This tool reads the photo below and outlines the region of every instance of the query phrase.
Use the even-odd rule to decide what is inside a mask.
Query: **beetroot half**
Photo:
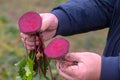
[[[44,50],[45,55],[50,58],[55,58],[55,59],[63,57],[68,51],[69,49],[69,43],[66,39],[62,38],[56,38],[50,42]]]
[[[18,21],[20,31],[24,33],[33,33],[38,31],[39,30],[40,30],[42,24],[42,20],[39,14],[35,12],[28,12],[24,14],[20,17],[19,22]]]

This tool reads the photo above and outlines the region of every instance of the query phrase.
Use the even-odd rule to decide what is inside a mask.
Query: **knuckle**
[[[34,50],[36,48],[33,46],[28,46],[28,45],[25,47],[29,50]]]

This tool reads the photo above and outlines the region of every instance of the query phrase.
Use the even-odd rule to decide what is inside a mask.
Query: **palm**
[[[69,61],[78,61],[78,65],[70,65],[70,63],[68,62],[60,63],[62,62],[58,61],[58,65],[56,65],[61,67],[58,68],[60,75],[61,75],[67,79],[72,80],[99,80],[100,73],[101,65],[100,67],[101,63],[101,57],[99,55],[92,53],[88,52],[84,52],[82,53],[73,53],[68,55],[70,56],[66,56],[66,59],[69,59]]]

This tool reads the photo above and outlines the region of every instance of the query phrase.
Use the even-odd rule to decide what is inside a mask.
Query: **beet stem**
[[[46,77],[46,69],[47,71],[46,66],[46,60],[47,58],[45,54],[44,53],[44,46],[43,39],[41,34],[42,33],[38,34],[39,38],[39,41],[41,44],[40,50],[43,55],[44,67],[44,73],[43,73]]]
[[[39,80],[40,80],[40,62],[38,60],[38,76]]]
[[[26,55],[26,65],[28,62],[28,50],[26,46],[26,37],[25,39],[25,43]]]
[[[43,54],[44,56],[43,55],[44,59],[44,73],[46,76],[46,58],[47,60],[46,55]]]
[[[51,66],[50,67],[50,62],[47,58],[48,64],[48,65],[51,77],[51,80],[54,80],[52,73]]]

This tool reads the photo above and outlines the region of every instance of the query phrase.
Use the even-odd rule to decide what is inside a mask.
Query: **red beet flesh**
[[[50,42],[44,50],[45,55],[50,58],[57,58],[55,59],[63,57],[68,51],[69,47],[69,42],[63,38],[56,38]]]
[[[20,17],[19,22],[18,21],[20,31],[24,33],[32,33],[36,32],[40,29],[42,24],[42,20],[39,14],[35,12],[28,12],[24,14]]]

